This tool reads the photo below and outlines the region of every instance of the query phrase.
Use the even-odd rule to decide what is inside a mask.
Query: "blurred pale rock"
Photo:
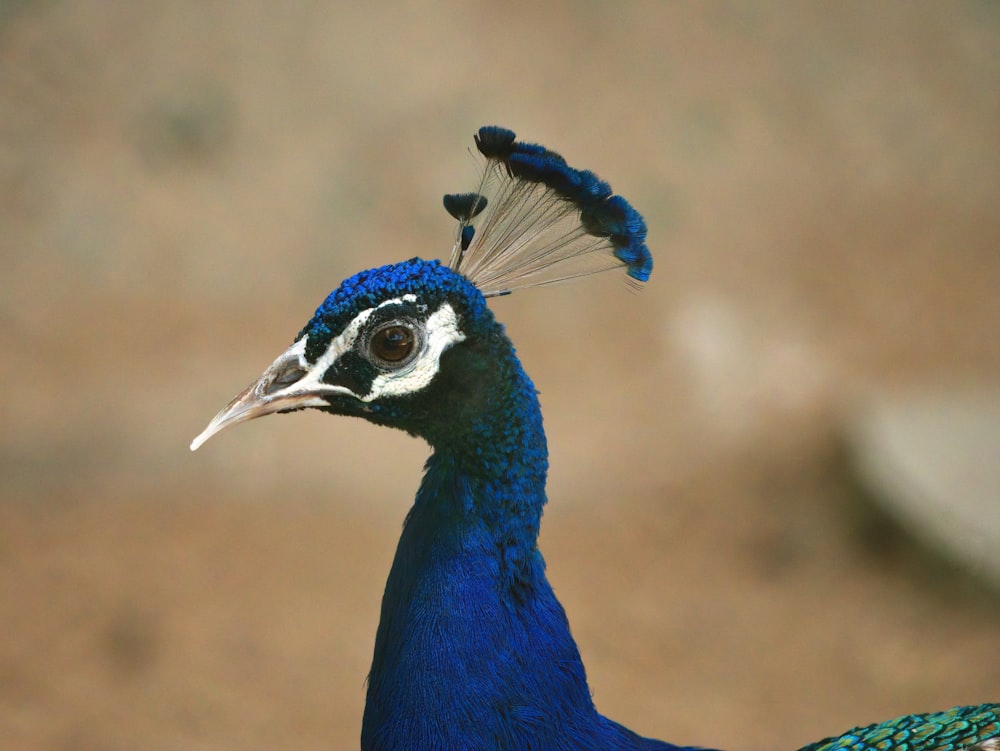
[[[959,388],[888,396],[874,399],[852,424],[850,438],[857,472],[887,510],[918,535],[943,549],[946,553],[1000,586],[1000,390],[965,390]]]

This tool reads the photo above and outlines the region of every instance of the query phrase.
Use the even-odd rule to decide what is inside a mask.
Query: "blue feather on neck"
[[[583,665],[564,612],[545,576],[545,564],[536,544],[545,495],[547,450],[537,395],[501,328],[486,312],[495,335],[477,338],[492,342],[485,407],[441,436],[403,529],[382,602],[362,734],[363,750],[440,749],[671,749],[676,747],[645,740],[600,716],[594,708]]]

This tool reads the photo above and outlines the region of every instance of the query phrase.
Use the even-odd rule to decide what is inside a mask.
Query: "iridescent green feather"
[[[982,704],[955,708],[943,712],[911,715],[851,730],[840,736],[826,739],[805,747],[800,751],[987,751],[1000,750],[1000,704]]]

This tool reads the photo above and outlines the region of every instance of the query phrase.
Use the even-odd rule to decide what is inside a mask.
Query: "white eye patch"
[[[385,301],[378,306],[359,312],[339,335],[331,340],[325,352],[312,365],[306,361],[305,354],[307,336],[303,337],[278,359],[296,358],[298,364],[307,374],[282,392],[286,394],[303,393],[307,392],[317,394],[325,393],[351,395],[366,403],[388,396],[401,396],[419,391],[427,386],[439,371],[441,355],[451,346],[467,338],[459,327],[458,316],[449,303],[443,303],[424,323],[423,349],[409,364],[398,370],[380,374],[374,378],[367,394],[356,394],[345,386],[323,383],[322,378],[337,359],[354,349],[366,323],[377,310],[385,306],[416,302],[415,294]]]
[[[423,351],[408,366],[397,371],[381,374],[373,380],[369,394],[360,398],[366,403],[385,396],[399,396],[420,391],[429,384],[440,368],[440,358],[444,351],[454,344],[463,341],[466,337],[459,327],[457,315],[448,303],[444,303],[427,320],[425,326],[425,343]]]

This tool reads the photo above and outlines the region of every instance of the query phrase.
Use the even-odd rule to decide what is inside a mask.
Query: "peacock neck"
[[[404,526],[384,593],[371,670],[362,733],[362,751],[423,751],[465,749],[565,751],[675,748],[647,741],[599,715],[594,707],[580,656],[563,609],[545,576],[545,564],[536,544],[545,496],[547,449],[536,392],[500,331],[489,352],[457,351],[450,370],[465,369],[465,376],[457,384],[441,383],[443,394],[452,394],[464,384],[477,383],[475,393],[464,393],[461,403],[440,410],[452,424],[424,432],[435,448],[416,498]]]
[[[403,530],[385,590],[369,683],[362,737],[362,749],[542,748],[523,743],[534,736],[540,723],[568,723],[573,716],[595,715],[580,657],[563,611],[545,577],[544,562],[535,544],[545,496],[547,453],[537,396],[529,379],[518,366],[495,381],[486,400],[490,407],[469,420],[460,441],[438,442]]]
[[[501,326],[490,319],[490,324],[472,338],[474,342],[444,354],[441,373],[425,411],[433,416],[418,430],[434,448],[407,524],[414,532],[400,541],[401,551],[412,540],[422,545],[454,535],[481,545],[483,555],[496,558],[502,580],[510,586],[531,582],[538,574],[532,568],[539,559],[536,546],[544,504],[548,457],[540,406],[535,387],[523,369]],[[430,539],[417,538],[416,531],[427,534]]]

